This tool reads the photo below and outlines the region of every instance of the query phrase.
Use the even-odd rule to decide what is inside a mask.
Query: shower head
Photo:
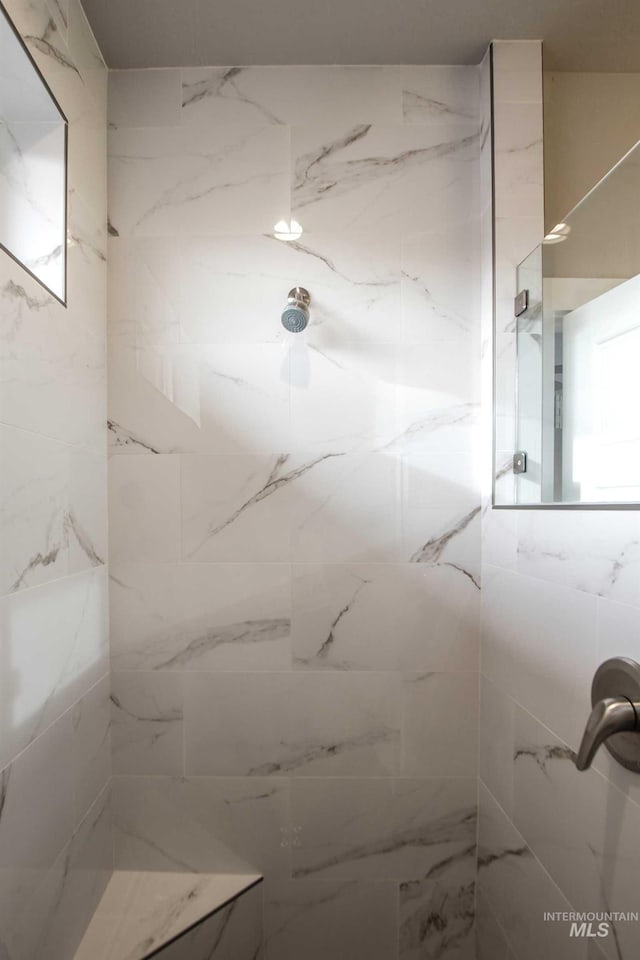
[[[286,330],[292,333],[298,333],[303,331],[306,327],[308,323],[310,314],[309,309],[309,305],[311,300],[310,295],[307,290],[301,287],[296,287],[289,291],[287,303],[281,315],[281,321]]]

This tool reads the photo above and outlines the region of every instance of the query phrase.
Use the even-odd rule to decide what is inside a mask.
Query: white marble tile
[[[115,850],[116,867],[123,870],[140,869],[154,870],[241,873],[250,870],[278,877],[290,877],[290,833],[289,791],[286,780],[275,778],[194,778],[142,777],[114,777]]]
[[[71,838],[74,827],[71,718],[69,712],[50,727],[1,774],[2,814],[0,821],[0,928],[6,930],[11,927],[12,916],[35,891],[55,862],[58,855]]]
[[[401,294],[401,238],[394,234],[342,234],[332,230],[321,234],[304,233],[299,240],[286,244],[289,255],[289,269],[302,277],[312,295],[312,317],[307,334],[309,343],[319,351],[327,351],[338,344],[379,342],[392,343],[400,340]]]
[[[433,779],[428,780],[356,779],[345,780],[305,779],[294,780],[292,786],[292,822],[299,828],[300,845],[293,848],[293,877],[299,879],[370,879],[427,880],[436,877],[444,864],[468,855],[475,845],[476,827],[476,782],[472,779]]]
[[[306,462],[305,469],[299,471],[299,478],[291,489],[292,543],[292,557],[296,560],[312,562],[391,562],[401,560],[401,505],[399,493],[400,476],[398,463],[393,455],[376,454],[326,455]]]
[[[179,69],[158,69],[132,70],[109,70],[108,85],[109,108],[108,113],[110,127],[148,127],[165,126],[174,127],[180,124],[181,114],[181,74]]]
[[[500,183],[500,190],[496,191],[496,202],[495,211],[497,217],[534,217],[539,215],[543,203],[542,120],[542,102],[532,103],[503,103],[496,109],[495,126],[495,172],[496,182]]]
[[[483,513],[482,549],[483,563],[491,566],[509,569],[516,569],[518,560],[518,525],[520,513],[515,511],[497,510],[490,508]],[[502,462],[506,465],[506,452]]]
[[[292,193],[292,215],[310,232],[334,231],[387,233],[391,231],[420,232],[426,223],[448,224],[467,221],[473,190],[472,172],[480,137],[466,125],[453,123],[436,127],[415,126],[393,127],[360,122],[355,124],[316,125],[292,128],[292,141],[294,175]]]
[[[405,123],[432,125],[454,122],[467,122],[471,125],[479,125],[479,76],[477,67],[443,66],[405,66],[400,69],[402,88],[403,119]]]
[[[110,779],[112,770],[110,700],[110,679],[107,674],[79,700],[72,708],[73,742],[74,807],[76,823],[82,818],[104,790]]]
[[[242,123],[250,127],[326,123],[327,119],[342,123],[372,122],[383,123],[401,122],[400,71],[396,67],[378,66],[329,66],[244,66],[191,68],[182,70],[182,124],[190,127],[204,125],[223,126],[230,123]]]
[[[515,747],[515,721],[516,705],[506,692],[482,675],[480,683],[479,743],[479,773],[481,778],[508,816],[513,816],[513,784],[514,778],[513,759]]]
[[[572,511],[534,511],[519,513],[518,518],[518,548],[517,567],[519,572],[630,605],[640,606],[640,550],[639,541],[640,517],[635,513],[624,511],[586,511],[579,514],[579,521]]]
[[[450,862],[443,864],[425,879],[404,881],[399,887],[400,901],[399,960],[420,960],[442,956],[454,960],[476,960],[474,920],[475,916],[475,884],[476,864],[475,845]]]
[[[30,942],[35,941],[33,948],[33,959],[44,956],[53,960],[61,960],[73,956],[105,889],[113,868],[113,845],[111,827],[112,814],[109,789],[106,788],[91,807],[69,843],[64,849],[30,901],[23,905],[20,917],[15,925],[16,930],[24,929],[24,939],[20,947],[27,946],[27,957]],[[38,917],[39,925],[34,925],[33,918]]]
[[[3,278],[0,282],[0,307],[2,314],[0,325],[0,405],[5,423],[71,443],[77,443],[99,452],[103,451],[104,409],[106,382],[104,343],[87,322],[86,316],[80,316],[72,310],[63,311],[43,294],[42,288],[25,275],[20,285],[2,270]]]
[[[306,960],[352,960],[356,957],[365,957],[369,960],[388,960],[397,954],[398,897],[397,886],[394,882],[310,881],[292,881],[265,884],[265,938],[266,960],[298,960],[302,947]]]
[[[618,655],[640,661],[640,611],[637,607],[616,603],[600,598],[597,605],[598,639],[598,657],[602,661]]]
[[[110,560],[169,562],[180,558],[180,463],[178,456],[120,456],[112,458],[109,476],[110,536]]]
[[[107,484],[107,463],[104,451],[100,454],[89,453],[74,447],[68,447],[68,498],[69,508],[65,515],[65,523],[68,546],[68,567],[70,573],[80,572],[91,567],[98,567],[106,562],[108,551],[108,533],[107,510],[108,493]]]
[[[483,673],[498,687],[537,716],[568,743],[577,743],[583,731],[592,677],[598,664],[596,633],[596,597],[557,585],[501,571],[487,580],[483,593],[483,638],[482,657]]]
[[[213,946],[220,947],[220,956],[227,956],[222,942],[240,924],[246,924],[259,940],[262,924],[262,891],[259,875],[199,874],[173,872],[115,871],[76,955],[77,960],[144,960],[149,956],[209,960]],[[239,960],[252,960],[255,953],[244,953],[241,940],[237,943]],[[201,952],[208,946],[208,952]]]
[[[526,841],[577,910],[590,911],[632,911],[638,909],[634,881],[640,861],[639,827],[640,810],[595,770],[577,772],[572,750],[529,714],[518,709],[516,724],[514,822]],[[601,950],[612,959],[636,955],[640,946],[640,930],[637,923],[616,922],[608,937],[600,942]]]
[[[279,775],[310,776],[371,776],[399,774],[401,717],[400,686],[397,675],[373,673],[298,673],[284,674],[213,674],[191,673],[185,677],[185,733],[186,775],[191,776],[266,776]]]
[[[69,18],[68,41],[69,52],[72,60],[81,75],[88,94],[97,108],[101,108],[103,119],[105,115],[107,92],[107,72],[105,63],[80,0],[69,0]]]
[[[402,772],[404,777],[473,777],[477,771],[478,689],[478,675],[472,673],[442,673],[406,674],[403,678]]]
[[[494,94],[497,103],[519,103],[542,102],[542,43],[537,40],[516,41],[498,40],[493,42]]]
[[[165,948],[158,955],[158,960],[262,960],[263,926],[263,894],[260,886],[252,889],[238,898]]]
[[[125,564],[112,567],[111,596],[111,655],[115,670],[287,670],[291,664],[291,582],[289,566],[281,564]]]
[[[334,453],[353,453],[386,447],[403,429],[398,415],[396,354],[393,346],[380,344],[330,345],[318,344],[312,346],[309,353],[309,387],[294,391],[291,400],[292,445],[295,450],[310,451],[315,454]]]
[[[479,540],[480,518],[480,507],[478,502],[475,506],[416,510],[403,509],[403,553],[407,560],[415,563],[448,566],[469,579],[476,588],[480,590],[480,547]]]
[[[479,419],[479,350],[470,342],[461,343],[453,341],[424,344],[404,344],[398,350],[398,381],[402,388],[398,398],[399,413],[404,424],[402,433],[394,440],[390,450],[403,453],[455,452],[473,449],[476,442]]]
[[[109,337],[116,345],[146,347],[176,344],[180,342],[183,297],[182,272],[182,242],[170,237],[121,237],[110,222],[108,248],[109,259],[108,280],[108,294],[109,310],[108,327]]]
[[[477,897],[476,908],[476,944],[477,960],[512,960],[513,956],[501,928],[483,894],[479,892]]]
[[[238,454],[227,456],[183,456],[181,460],[182,556],[185,561],[277,561],[290,559],[291,499],[296,496],[300,478],[305,471],[317,469],[320,462],[311,458],[305,463],[296,462],[287,454],[276,456]]]
[[[136,235],[143,236],[226,235],[269,232],[278,221],[289,216],[288,165],[288,130],[280,127],[247,130],[240,124],[222,127],[166,128],[122,128],[111,131],[109,142],[110,166],[110,222],[120,236]]]
[[[449,566],[429,567],[413,564],[397,565],[385,564],[341,565],[301,564],[293,567],[293,613],[292,632],[294,665],[300,669],[323,670],[475,670],[478,661],[480,594],[471,580]]]
[[[113,765],[115,774],[180,775],[184,772],[183,728],[183,678],[177,673],[139,672],[114,672],[111,679],[111,713],[112,719]]]
[[[421,453],[414,451],[402,457],[402,490],[403,540],[408,560],[421,563],[449,563],[471,578],[479,587],[479,490],[480,482],[477,458],[473,452],[444,454]]]
[[[568,924],[545,922],[543,918],[544,912],[569,911],[572,907],[535,857],[521,836],[486,789],[481,784],[480,793],[479,869],[478,879],[479,893],[484,897],[512,947],[518,960],[539,960],[540,956],[561,957],[565,960],[585,960],[586,942],[578,938],[569,938]]]
[[[478,280],[477,269],[477,240],[475,228],[469,224],[447,227],[417,236],[403,239],[402,260],[402,341],[410,343],[429,343],[435,340],[465,341],[477,336],[479,328],[479,313],[476,302]]]
[[[67,313],[73,321],[72,338],[81,345],[90,337],[94,339],[102,352],[99,358],[102,364],[88,362],[81,352],[79,358],[83,364],[75,374],[76,377],[100,370],[105,376],[107,283],[107,257],[108,237],[103,208],[92,202],[92,197],[75,189],[69,197],[68,223],[69,241],[67,251],[67,273],[68,279],[67,302]],[[92,405],[102,412],[106,401],[106,390],[103,385],[102,394],[93,400]],[[83,158],[87,165],[95,167],[93,158]],[[95,177],[101,172],[96,168]],[[102,446],[94,445],[102,451]],[[94,360],[90,353],[89,360]],[[74,363],[79,366],[77,358]]]
[[[4,766],[40,734],[94,684],[108,668],[107,589],[106,569],[101,567],[74,577],[63,578],[27,591],[21,591],[0,600],[0,622],[2,626],[2,674],[11,678],[11,686],[5,690],[0,718],[0,768]]]
[[[33,434],[3,426],[0,430],[0,462],[2,466],[2,485],[0,489],[0,525],[2,529],[2,549],[0,553],[0,590],[7,593],[48,581],[66,574],[102,564],[106,555],[104,496],[103,482],[105,465],[103,458]]]
[[[110,373],[111,397],[109,409],[110,449],[112,453],[199,453],[270,453],[291,448],[291,439],[288,370],[281,346],[273,344],[218,344],[214,346],[160,346],[124,349],[121,345],[114,352]]]
[[[182,338],[188,342],[221,343],[273,343],[282,339],[280,315],[293,281],[295,255],[288,244],[280,242],[268,234],[260,236],[193,236],[186,238],[181,249],[181,295],[179,305]]]

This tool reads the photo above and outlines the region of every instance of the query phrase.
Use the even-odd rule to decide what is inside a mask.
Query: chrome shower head
[[[292,333],[298,333],[303,331],[306,327],[308,323],[310,314],[309,309],[311,298],[307,290],[301,287],[296,287],[289,291],[287,304],[282,313],[281,317],[281,321],[286,330]]]

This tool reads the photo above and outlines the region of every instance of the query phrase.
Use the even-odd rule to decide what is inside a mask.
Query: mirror
[[[640,497],[640,143],[634,147],[517,268],[513,327],[496,333],[495,382],[495,445],[494,502],[495,506],[612,505],[639,505]]]
[[[22,40],[0,3],[0,246],[64,304],[66,298],[66,183],[67,121]]]

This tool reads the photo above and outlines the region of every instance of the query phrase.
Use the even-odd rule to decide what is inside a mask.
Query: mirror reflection
[[[636,145],[566,218],[549,232],[543,244],[521,263],[517,271],[513,349],[496,357],[496,430],[513,437],[513,452],[497,449],[495,471],[495,505],[622,503],[640,502],[640,228],[638,205],[640,194],[640,144]]]
[[[0,4],[0,245],[63,303],[66,297],[66,148],[67,126],[66,120],[35,64],[4,10]]]

